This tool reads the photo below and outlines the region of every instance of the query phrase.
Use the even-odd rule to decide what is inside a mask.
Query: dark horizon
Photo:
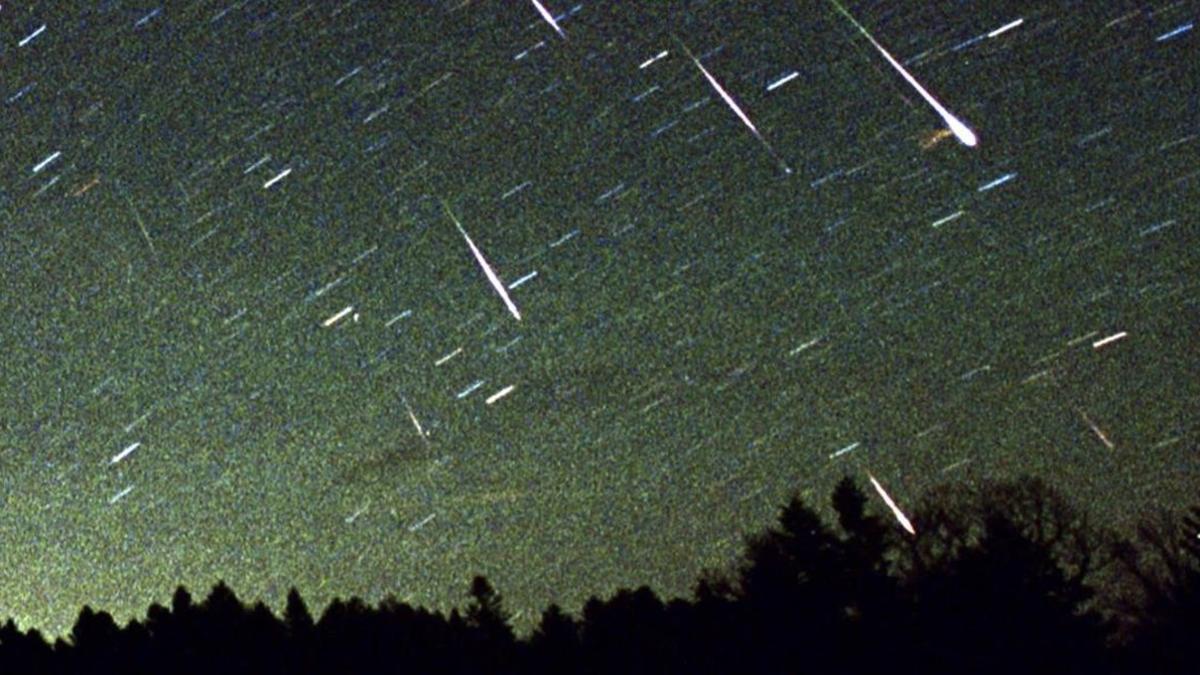
[[[221,578],[241,594],[278,606],[293,585],[313,607],[350,595],[376,602],[390,592],[447,612],[477,573],[503,591],[508,608],[526,622],[551,603],[578,609],[592,596],[648,584],[664,597],[687,597],[702,570],[730,565],[794,491],[818,507],[844,474],[865,486],[874,506],[912,512],[928,488],[1034,476],[1067,495],[1096,522],[1127,532],[1158,508],[1180,509],[1197,495],[1197,219],[1195,10],[1181,3],[1151,11],[1131,1],[808,2],[594,1],[536,2],[205,0],[185,6],[128,0],[80,3],[43,0],[0,5],[0,341],[5,359],[0,414],[0,612],[63,633],[85,603],[131,618],[181,585],[202,590]],[[950,132],[961,123],[974,130],[974,144]]]
[[[254,672],[541,672],[638,673],[875,672],[886,667],[932,673],[1086,673],[1093,675],[1154,672],[1160,675],[1191,672],[1191,628],[1200,617],[1200,545],[1192,535],[1200,529],[1200,501],[1186,511],[1145,517],[1136,535],[1129,537],[1091,525],[1082,511],[1043,482],[1030,477],[967,488],[949,485],[924,496],[914,519],[921,534],[899,533],[888,515],[871,508],[863,488],[847,476],[830,495],[831,520],[796,496],[780,509],[775,525],[749,537],[737,565],[701,574],[687,599],[664,598],[645,585],[591,598],[577,613],[550,604],[529,633],[516,633],[502,591],[478,575],[463,592],[469,601],[448,612],[433,611],[388,597],[376,603],[339,598],[315,613],[294,587],[282,609],[243,600],[222,581],[201,599],[180,585],[166,605],[156,603],[141,617],[121,627],[105,610],[83,606],[68,635],[47,641],[37,630],[19,631],[11,620],[0,623],[0,668],[17,672]]]

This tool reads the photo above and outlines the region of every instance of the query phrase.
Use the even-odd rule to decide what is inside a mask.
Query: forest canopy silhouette
[[[464,590],[465,607],[445,613],[409,606],[390,597],[372,606],[357,598],[333,600],[317,618],[294,588],[280,615],[262,603],[247,604],[221,581],[201,601],[179,586],[167,607],[154,603],[144,617],[120,627],[109,613],[84,606],[69,634],[50,643],[36,628],[22,632],[10,618],[0,629],[0,673],[246,673],[471,673],[820,673],[913,672],[934,673],[1195,673],[1186,651],[1200,629],[1200,504],[1183,513],[1160,512],[1146,518],[1128,535],[1091,525],[1082,511],[1037,478],[938,488],[926,494],[912,514],[916,536],[904,532],[847,477],[832,491],[832,523],[797,496],[783,506],[773,527],[748,538],[740,563],[728,570],[709,570],[696,581],[692,598],[664,601],[649,587],[621,590],[607,600],[593,596],[575,616],[551,604],[529,636],[516,636],[500,592],[484,577],[475,577]]]

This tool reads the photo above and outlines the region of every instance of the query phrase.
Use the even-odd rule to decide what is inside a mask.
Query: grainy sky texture
[[[463,602],[470,575],[483,572],[526,618],[553,600],[573,610],[589,595],[647,582],[668,595],[686,593],[700,568],[727,565],[794,489],[820,501],[840,476],[876,477],[903,511],[930,484],[1035,473],[1118,521],[1194,496],[1197,480],[1200,62],[1194,3],[849,0],[843,15],[832,2],[568,2],[516,0],[77,2],[0,3],[0,345],[0,614],[57,635],[85,602],[128,619],[183,583],[201,593],[223,578],[242,596],[277,606],[294,583],[316,608],[333,596],[396,597],[440,608]],[[979,135],[974,148],[959,142],[914,82]],[[892,65],[850,19],[895,57]]]

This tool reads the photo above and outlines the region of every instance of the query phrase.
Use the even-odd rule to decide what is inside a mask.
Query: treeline
[[[221,582],[199,603],[181,586],[168,607],[153,604],[145,617],[120,628],[108,613],[84,607],[69,635],[49,644],[37,630],[21,632],[10,619],[0,630],[0,673],[393,673],[882,673],[1200,673],[1189,649],[1200,634],[1200,505],[1185,515],[1161,513],[1144,521],[1134,534],[1120,536],[1089,524],[1081,511],[1037,479],[935,490],[912,511],[918,535],[910,536],[871,506],[858,486],[846,478],[832,494],[833,525],[796,497],[786,504],[773,528],[748,539],[744,556],[735,569],[703,574],[690,599],[662,600],[647,586],[588,601],[578,617],[550,605],[529,637],[516,637],[499,593],[481,576],[470,585],[465,608],[445,614],[413,607],[389,598],[372,607],[358,599],[334,600],[316,620],[297,591],[292,589],[281,617],[262,603],[247,605]]]

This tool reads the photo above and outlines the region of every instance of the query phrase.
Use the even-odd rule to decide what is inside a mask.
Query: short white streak
[[[984,192],[992,189],[1010,181],[1016,177],[1017,173],[1008,173],[998,178],[983,185],[976,190],[979,192]]]
[[[1019,18],[992,31],[987,34],[987,38],[994,38],[1023,24],[1024,20],[1023,18]]]
[[[126,447],[121,451],[110,459],[110,464],[116,464],[118,463],[127,457],[133,452],[141,446],[141,442],[134,442]]]
[[[1155,38],[1155,42],[1163,42],[1193,29],[1194,23],[1189,22],[1174,29]]]
[[[24,47],[46,30],[46,24],[43,24],[32,33],[24,38],[18,43],[18,47]]]
[[[822,338],[820,337],[816,337],[806,342],[791,350],[788,355],[793,356],[812,347],[820,342]]]
[[[931,228],[937,228],[945,224],[953,221],[960,217],[964,214],[964,211],[960,210],[950,215],[939,219],[931,224]]]
[[[508,290],[513,290],[538,276],[538,272],[536,270],[519,278],[508,285]]]
[[[912,535],[916,534],[914,527],[906,516],[898,507],[892,499],[873,475],[868,474],[869,478],[877,492],[878,492],[885,502],[893,512],[896,518],[902,527]]]
[[[460,347],[447,354],[438,359],[435,363],[435,366],[440,366],[444,364],[462,352],[464,348]]]
[[[385,327],[391,327],[395,323],[401,319],[405,318],[411,315],[412,310],[405,310],[405,311],[390,319],[389,321],[385,323]]]
[[[799,74],[796,70],[771,83],[766,87],[766,91],[772,91],[797,78]]]
[[[261,166],[268,161],[272,156],[268,153],[258,160],[253,163],[245,169],[243,173],[244,175],[252,172]]]
[[[408,402],[406,398],[402,398],[407,412],[419,436],[424,439],[426,437],[426,433],[416,416],[414,411]]]
[[[144,414],[129,424],[125,425],[124,430],[125,433],[129,433],[137,426],[148,418],[152,411],[153,410],[148,410]]]
[[[334,315],[327,319],[322,324],[323,327],[329,327],[353,311],[353,306],[351,305],[346,307]]]
[[[515,385],[509,385],[488,397],[485,402],[487,405],[491,405],[497,401],[511,393],[515,389]]]
[[[459,392],[456,396],[457,399],[464,399],[482,386],[486,382],[483,380],[477,380],[465,389]]]
[[[61,151],[56,151],[44,159],[39,163],[33,167],[32,172],[36,174],[43,170],[47,166],[62,155]]]
[[[427,516],[421,520],[409,527],[409,532],[415,532],[420,529],[429,523],[436,517],[436,513],[432,513]]]
[[[550,244],[549,245],[550,248],[556,248],[560,246],[570,240],[576,236],[580,233],[580,229],[576,229],[569,232]]]
[[[646,68],[655,62],[667,56],[669,52],[665,50],[660,52],[654,56],[648,59],[639,65],[639,69],[644,69]]]
[[[277,182],[291,173],[292,169],[289,168],[284,170],[264,183],[263,188],[267,189]]]
[[[859,447],[862,443],[857,441],[831,454],[829,458],[832,459],[852,451]]]
[[[109,498],[108,502],[111,506],[116,503],[129,494],[133,490],[133,485],[129,485],[118,492]]]
[[[1127,337],[1127,332],[1122,331],[1094,342],[1092,345],[1094,349],[1099,349],[1104,346]]]

